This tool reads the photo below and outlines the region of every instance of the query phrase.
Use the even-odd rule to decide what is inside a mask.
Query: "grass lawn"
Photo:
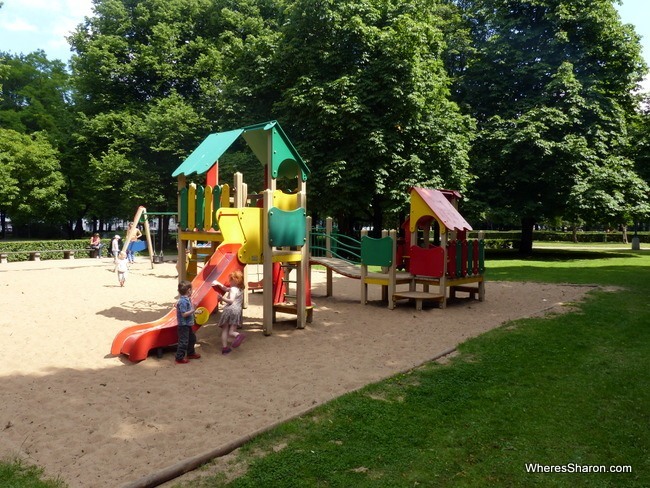
[[[201,487],[496,487],[650,487],[650,305],[650,252],[567,251],[543,250],[528,260],[514,259],[510,256],[488,260],[488,280],[530,281],[604,285],[571,313],[512,322],[459,346],[459,354],[446,364],[430,363],[409,373],[396,376],[337,399],[246,444],[220,474],[213,475],[208,465],[205,478],[184,486]],[[569,472],[530,473],[526,466],[562,470]],[[631,472],[620,473],[596,472],[614,465]],[[228,472],[237,472],[239,476],[229,481]],[[13,484],[18,487],[45,485]]]

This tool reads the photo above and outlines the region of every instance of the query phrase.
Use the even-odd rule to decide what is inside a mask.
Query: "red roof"
[[[472,230],[471,226],[449,201],[442,191],[431,189],[412,187],[411,192],[415,191],[426,205],[430,208],[431,214],[449,230]]]

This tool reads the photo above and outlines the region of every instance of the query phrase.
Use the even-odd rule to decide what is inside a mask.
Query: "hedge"
[[[44,241],[10,241],[4,242],[0,241],[0,252],[16,253],[14,254],[8,254],[7,260],[10,262],[29,260],[29,253],[36,251],[41,252],[41,260],[58,259],[63,259],[63,250],[68,250],[81,251],[78,255],[82,257],[90,257],[87,250],[89,241],[87,239]],[[107,248],[105,243],[104,249]]]
[[[604,233],[606,232],[590,232],[577,232],[576,237],[578,242],[589,243],[601,242],[619,243],[623,243],[623,234],[619,231]],[[541,231],[533,231],[533,241],[554,242],[573,242],[573,232]],[[482,231],[488,248],[488,241],[492,240],[499,241],[503,241],[507,243],[518,243],[521,239],[521,231]],[[641,243],[650,243],[650,232],[645,231],[637,233]],[[472,231],[468,234],[470,238],[477,238],[479,231]],[[627,236],[630,243],[634,235],[634,231],[628,231]]]

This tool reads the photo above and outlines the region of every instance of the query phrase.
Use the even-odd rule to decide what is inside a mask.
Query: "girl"
[[[237,333],[237,328],[242,324],[243,318],[243,314],[242,310],[243,306],[244,291],[243,272],[236,270],[229,275],[229,287],[227,287],[216,280],[211,284],[225,293],[221,296],[218,301],[227,303],[224,307],[219,321],[219,325],[222,329],[222,354],[226,355],[232,351],[231,347],[236,349],[246,339],[246,335],[242,333]],[[229,338],[234,338],[230,348],[228,342]]]
[[[119,252],[116,266],[118,279],[121,287],[123,287],[125,283],[126,277],[128,273],[128,263],[126,253],[122,252]]]

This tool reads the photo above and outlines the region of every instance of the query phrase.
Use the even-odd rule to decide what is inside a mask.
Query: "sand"
[[[261,292],[251,294],[244,327],[250,338],[229,356],[221,356],[217,313],[197,332],[200,358],[186,365],[175,365],[173,350],[135,364],[122,357],[110,356],[110,346],[117,332],[127,326],[160,318],[170,309],[176,298],[176,268],[172,261],[152,266],[144,258],[134,263],[125,287],[120,289],[110,259],[81,259],[0,264],[0,336],[4,355],[0,365],[1,413],[0,458],[20,458],[44,468],[47,477],[59,477],[71,487],[112,487],[126,485],[193,456],[205,453],[367,384],[412,368],[467,340],[513,319],[566,310],[565,305],[581,300],[590,287],[487,282],[485,302],[459,300],[442,309],[431,307],[419,312],[406,302],[391,312],[379,302],[380,287],[370,287],[370,305],[359,305],[359,281],[335,275],[334,297],[325,297],[325,272],[313,271],[314,321],[302,330],[296,329],[290,315],[278,315],[284,321],[275,325],[272,336],[264,336],[261,330]]]

